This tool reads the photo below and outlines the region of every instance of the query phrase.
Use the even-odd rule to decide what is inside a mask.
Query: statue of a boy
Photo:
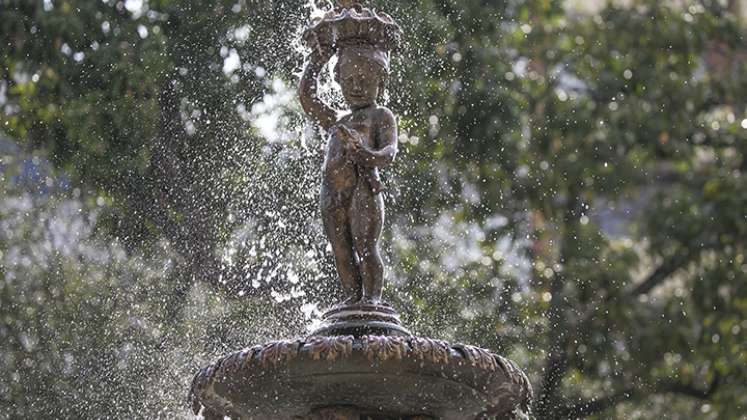
[[[325,232],[332,245],[336,266],[346,297],[345,303],[377,303],[381,300],[384,267],[378,248],[384,217],[384,207],[378,169],[390,165],[397,152],[397,127],[395,116],[388,108],[378,105],[377,101],[384,91],[389,73],[389,45],[384,41],[398,35],[399,28],[388,16],[380,17],[370,10],[355,6],[336,9],[306,32],[305,41],[312,50],[299,86],[299,95],[304,111],[328,133],[322,178],[321,197],[321,211]],[[338,113],[319,98],[317,88],[320,71],[335,53],[339,56],[334,73],[350,111],[338,119]]]

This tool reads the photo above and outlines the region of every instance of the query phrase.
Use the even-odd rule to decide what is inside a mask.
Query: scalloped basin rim
[[[228,355],[196,374],[190,394],[195,411],[203,405],[213,411],[236,418],[271,419],[289,419],[307,414],[317,407],[340,405],[353,406],[363,409],[405,415],[422,414],[445,420],[470,419],[486,413],[494,415],[506,413],[527,405],[532,393],[527,377],[509,360],[474,346],[448,344],[443,341],[412,337],[365,336],[360,338],[348,336],[312,337],[306,340],[272,342]]]

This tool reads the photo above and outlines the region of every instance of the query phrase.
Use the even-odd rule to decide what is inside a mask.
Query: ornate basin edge
[[[496,391],[494,407],[486,407],[486,414],[498,415],[507,414],[505,410],[493,411],[506,403],[507,398],[515,408],[526,411],[533,396],[532,388],[527,377],[511,360],[476,346],[460,344],[450,344],[444,341],[418,337],[372,336],[355,337],[351,336],[313,336],[306,339],[274,341],[246,348],[218,359],[215,363],[200,370],[193,379],[188,398],[194,413],[198,414],[203,406],[215,411],[230,415],[233,403],[224,400],[214,392],[214,384],[239,375],[249,377],[278,371],[300,358],[305,360],[331,363],[355,357],[366,357],[372,364],[408,360],[435,367],[446,368],[467,367],[477,374],[492,378],[502,378],[499,388],[477,390],[483,393]],[[434,374],[435,368],[429,373]]]

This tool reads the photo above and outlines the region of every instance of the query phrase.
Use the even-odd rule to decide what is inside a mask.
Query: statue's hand
[[[362,139],[360,133],[353,129],[349,128],[343,124],[338,124],[335,130],[337,137],[345,143],[345,148],[351,153],[363,146],[362,145]]]
[[[361,145],[351,152],[351,156],[354,162],[362,166],[373,166],[371,162],[374,162],[376,156],[373,151],[366,147]]]
[[[312,63],[320,66],[326,64],[334,54],[336,52],[329,46],[317,44],[317,48],[313,49],[309,58]]]

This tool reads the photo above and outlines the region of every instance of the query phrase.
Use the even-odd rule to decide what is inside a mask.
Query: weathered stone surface
[[[340,304],[324,313],[322,320],[322,324],[312,335],[334,336],[339,335],[353,335],[359,337],[365,335],[381,335],[410,337],[411,333],[401,324],[399,315],[393,307],[383,302],[371,304],[357,302],[349,304]]]
[[[352,407],[329,407],[316,410],[307,416],[298,417],[297,420],[435,420],[433,417],[420,415],[408,416],[389,416],[378,413],[368,413],[360,409]]]
[[[515,409],[525,409],[532,394],[528,379],[511,361],[481,348],[465,345],[450,345],[443,341],[415,337],[367,336],[360,337],[346,336],[321,337],[317,336],[306,340],[278,341],[248,348],[225,357],[199,372],[194,379],[190,396],[196,413],[204,406],[210,412],[237,418],[289,420],[294,419],[336,418],[322,415],[351,415],[356,419],[410,419],[414,416],[447,420],[462,420],[484,418],[488,416],[510,416]],[[318,407],[333,407],[333,411],[319,411]]]
[[[349,45],[364,43],[372,44],[386,51],[396,50],[401,42],[403,31],[389,15],[364,7],[357,2],[341,2],[340,6],[331,10],[321,18],[313,22],[311,26],[304,32],[302,39],[305,46],[312,49],[318,49],[322,48],[337,49]]]

